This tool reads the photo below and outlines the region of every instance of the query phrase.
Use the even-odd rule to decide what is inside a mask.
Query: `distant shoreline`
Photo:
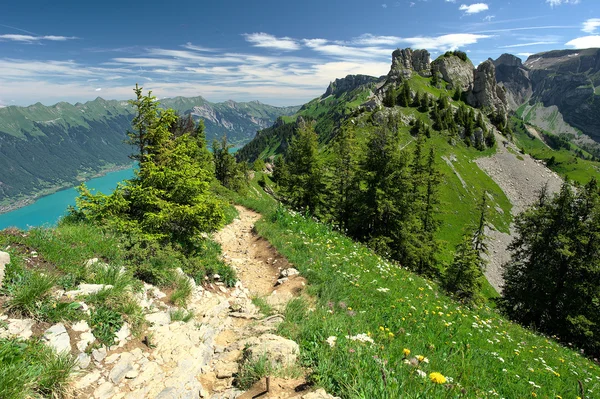
[[[7,205],[0,205],[0,214],[8,213],[32,204],[41,198],[53,194],[57,192],[75,187],[80,184],[95,178],[104,176],[109,173],[115,172],[132,168],[134,164],[129,164],[125,165],[115,165],[104,167],[99,171],[89,176],[84,177],[79,175],[76,179],[80,182],[75,185],[68,184],[49,188],[41,191],[40,193],[17,200]]]

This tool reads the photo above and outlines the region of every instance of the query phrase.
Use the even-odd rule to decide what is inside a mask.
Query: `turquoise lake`
[[[23,229],[39,226],[51,226],[56,224],[60,217],[65,215],[69,205],[75,205],[75,199],[78,194],[74,188],[57,191],[56,193],[40,198],[35,202],[29,205],[7,213],[0,214],[0,230],[9,227],[17,227]],[[106,175],[86,181],[86,185],[95,192],[101,192],[105,194],[111,193],[116,187],[119,182],[133,177],[133,168],[107,173]]]

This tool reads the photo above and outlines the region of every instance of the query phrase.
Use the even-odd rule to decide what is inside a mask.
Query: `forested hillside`
[[[106,168],[131,164],[128,155],[132,151],[124,142],[133,117],[133,110],[127,101],[108,101],[98,98],[84,104],[59,103],[53,106],[45,106],[39,103],[28,107],[11,106],[0,109],[0,206],[5,206],[33,196],[50,192],[59,188],[73,186],[82,178],[95,174]],[[231,101],[213,104],[200,97],[188,98],[179,97],[162,100],[162,107],[173,108],[182,115],[191,115],[195,121],[205,120],[207,140],[220,139],[225,133],[234,145],[244,144],[260,129],[270,126],[278,117],[295,112],[299,107],[274,107],[257,102],[239,103]]]

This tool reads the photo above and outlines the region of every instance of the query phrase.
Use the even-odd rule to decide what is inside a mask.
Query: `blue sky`
[[[452,0],[367,0],[239,1],[235,0],[159,2],[154,0],[87,1],[77,0],[30,0],[0,4],[0,106],[85,101],[101,96],[107,99],[130,99],[136,81],[159,97],[202,95],[213,102],[231,99],[238,101],[257,100],[275,105],[301,104],[321,94],[332,79],[358,73],[380,76],[389,72],[392,51],[396,48],[427,48],[435,57],[448,50],[460,49],[467,52],[475,65],[489,57],[494,58],[505,52],[516,54],[525,59],[530,54],[554,49],[600,47],[600,0],[478,0],[474,1]]]

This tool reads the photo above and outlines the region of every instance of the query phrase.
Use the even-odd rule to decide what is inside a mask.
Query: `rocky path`
[[[549,194],[557,192],[562,184],[562,179],[555,173],[546,167],[543,162],[536,160],[529,155],[519,154],[522,159],[517,158],[518,150],[511,142],[507,147],[501,144],[505,139],[496,133],[496,140],[499,144],[496,153],[489,157],[480,158],[475,161],[480,168],[484,171],[496,182],[506,195],[512,204],[512,213],[514,217],[534,203],[541,188],[546,184]],[[489,263],[485,274],[488,280],[500,292],[503,284],[501,273],[501,266],[510,259],[510,254],[507,248],[511,241],[514,233],[511,226],[511,234],[502,233],[496,230],[488,230]]]
[[[275,310],[281,310],[290,299],[300,294],[306,282],[270,244],[256,235],[252,228],[261,215],[238,206],[239,218],[216,234],[215,238],[222,246],[225,260],[235,268],[240,279],[235,287],[229,288],[218,282],[204,286],[195,286],[188,308],[195,316],[188,322],[171,320],[175,309],[161,300],[166,295],[152,285],[145,285],[142,293],[136,294],[140,304],[144,307],[149,328],[143,333],[145,345],[125,332],[120,332],[120,342],[111,348],[97,348],[91,351],[74,383],[74,397],[100,399],[119,398],[180,398],[201,399],[237,398],[246,399],[257,397],[268,398],[328,399],[333,397],[321,390],[311,391],[303,378],[290,379],[272,378],[269,392],[265,393],[264,379],[255,384],[249,391],[243,392],[235,387],[235,379],[243,359],[257,359],[265,356],[275,367],[287,367],[295,364],[299,349],[297,343],[274,334],[277,327],[284,319],[280,314],[263,315],[252,302],[252,296],[262,296]],[[86,324],[79,327],[79,332],[74,332],[74,326],[67,326],[73,348],[84,338],[93,338]]]

